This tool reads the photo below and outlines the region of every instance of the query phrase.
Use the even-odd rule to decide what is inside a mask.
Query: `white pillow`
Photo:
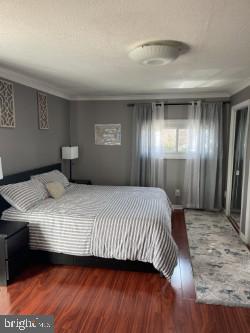
[[[57,199],[61,198],[65,192],[65,190],[63,186],[60,182],[51,182],[46,184],[46,187],[49,193],[52,198]]]
[[[33,180],[28,181],[6,185],[0,187],[0,193],[3,197],[10,205],[23,212],[27,211],[37,203],[42,200],[46,199],[49,196],[45,188],[39,181]]]
[[[53,170],[53,171],[37,175],[31,177],[31,179],[35,179],[40,181],[41,183],[45,185],[48,183],[54,182],[58,182],[62,184],[65,187],[69,186],[70,183],[69,182],[66,176],[58,170]]]

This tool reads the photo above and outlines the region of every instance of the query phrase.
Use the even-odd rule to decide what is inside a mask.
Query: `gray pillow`
[[[10,205],[23,212],[27,211],[37,203],[42,200],[46,199],[49,196],[45,188],[39,181],[33,180],[28,181],[6,185],[0,187],[0,193],[3,197]]]
[[[69,186],[70,183],[69,182],[66,176],[58,170],[53,170],[53,171],[37,175],[31,177],[31,179],[35,179],[40,181],[41,183],[45,185],[48,183],[54,182],[58,182],[62,184],[65,187]]]

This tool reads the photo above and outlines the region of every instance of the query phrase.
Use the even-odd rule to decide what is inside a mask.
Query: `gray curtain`
[[[188,112],[189,124],[189,140],[188,144],[189,156],[186,161],[184,189],[184,203],[185,207],[212,210],[218,210],[222,209],[223,185],[223,107],[222,102],[212,103],[200,103],[193,103]]]
[[[164,162],[162,151],[163,151],[161,136],[162,129],[164,125],[164,103],[146,103],[142,104],[137,104],[134,106],[132,120],[132,152],[131,163],[130,184],[133,186],[151,186],[164,188],[165,181]]]

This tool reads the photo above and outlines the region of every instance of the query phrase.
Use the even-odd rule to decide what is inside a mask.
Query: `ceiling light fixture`
[[[183,50],[182,46],[185,44],[175,41],[156,41],[154,42],[146,43],[138,46],[129,52],[129,57],[138,63],[145,65],[165,65],[175,60]]]

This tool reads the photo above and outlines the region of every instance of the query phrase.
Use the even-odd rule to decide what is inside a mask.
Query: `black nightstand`
[[[0,220],[0,285],[8,285],[11,281],[22,268],[27,264],[28,260],[29,246],[28,248],[29,236],[28,223],[20,222],[6,221]]]
[[[92,185],[92,184],[91,180],[77,179],[71,179],[70,182],[80,184]]]

